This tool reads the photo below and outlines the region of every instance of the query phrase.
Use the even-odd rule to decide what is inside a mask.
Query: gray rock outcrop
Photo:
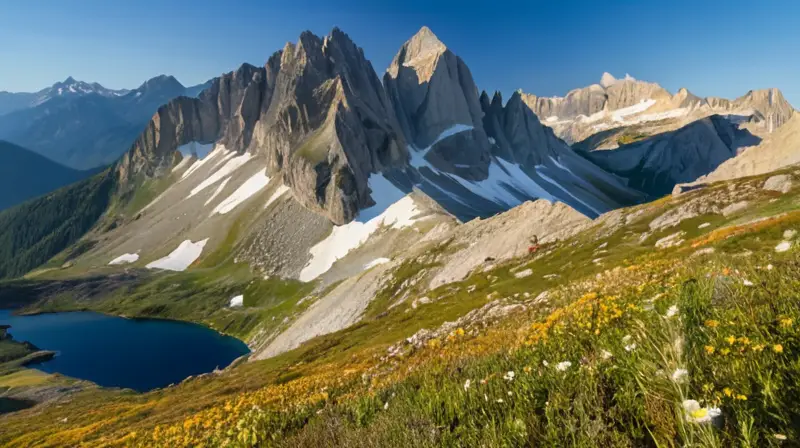
[[[326,216],[334,223],[343,224],[353,219],[361,208],[373,204],[367,184],[369,174],[406,161],[406,146],[385,93],[377,76],[361,50],[341,30],[335,29],[323,40],[309,32],[302,33],[297,44],[287,44],[283,50],[274,54],[263,68],[246,65],[213,81],[212,85],[196,99],[181,97],[160,108],[136,143],[116,166],[123,186],[140,176],[157,177],[164,174],[175,162],[176,147],[192,141],[219,143],[239,152],[249,151],[265,154],[269,175],[280,175],[303,205]]]

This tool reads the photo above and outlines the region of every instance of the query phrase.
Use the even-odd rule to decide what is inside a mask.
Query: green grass
[[[655,217],[689,199],[715,192],[716,187],[652,203],[640,218],[611,232],[595,227],[564,241],[544,245],[535,256],[513,260],[431,291],[407,283],[434,265],[436,252],[455,250],[445,244],[431,247],[426,256],[400,264],[368,308],[361,322],[346,329],[313,339],[276,358],[246,364],[218,376],[198,379],[165,390],[139,395],[96,389],[75,397],[65,408],[48,407],[7,417],[0,442],[11,446],[97,444],[145,446],[345,446],[794,446],[800,438],[799,390],[794,379],[800,374],[797,293],[800,281],[800,254],[795,249],[779,255],[773,251],[787,229],[800,229],[796,195],[778,196],[758,190],[744,195],[754,206],[728,218],[717,215],[700,216],[654,233],[642,244],[640,238]],[[246,266],[237,266],[222,256],[213,265],[175,274],[161,274],[97,302],[112,312],[184,316],[236,335],[251,335],[260,325],[296,315],[309,305],[313,285],[254,277]],[[494,300],[525,305],[526,309],[492,321],[474,321],[412,349],[401,342],[421,329],[434,329]],[[677,231],[686,232],[683,246],[655,251],[654,241]],[[691,421],[703,415],[703,409],[720,410],[717,426]],[[231,310],[225,306],[230,297],[245,291],[245,308]],[[686,413],[685,400],[697,400],[700,411]],[[72,416],[68,425],[52,426],[66,411]],[[432,302],[413,308],[410,303],[425,294]],[[403,353],[390,357],[386,348],[398,343]],[[517,279],[513,273],[530,268],[534,275]],[[715,248],[712,254],[694,255],[701,248]],[[546,290],[547,299],[532,301]]]

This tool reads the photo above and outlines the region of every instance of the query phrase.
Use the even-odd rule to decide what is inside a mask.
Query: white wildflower
[[[515,376],[515,372],[513,371],[509,371],[504,375],[504,379],[507,381],[513,381]]]
[[[667,311],[665,315],[666,318],[671,318],[678,314],[679,310],[677,306],[676,305],[672,305]]]
[[[565,361],[561,362],[556,365],[556,369],[560,371],[565,371],[573,364],[569,361]]]
[[[637,348],[637,344],[636,343],[632,343],[627,345],[623,348],[627,351],[630,352],[636,349]]]
[[[471,380],[469,379],[467,379],[464,384],[464,390],[466,391],[470,388],[471,384]]]
[[[508,391],[508,396],[512,396],[513,394],[513,392],[512,391]]]
[[[389,402],[388,401],[384,404],[383,409],[386,410],[387,410],[389,406]]]
[[[688,370],[687,370],[683,368],[677,368],[673,373],[671,377],[672,377],[673,381],[677,382],[681,382],[688,374]]]
[[[768,264],[767,266],[767,270],[772,270],[774,268],[772,264]]]
[[[710,423],[714,420],[720,418],[722,414],[720,409],[715,407],[701,407],[699,403],[695,400],[684,400],[682,404],[685,414],[686,420],[691,423],[696,423],[701,424]]]
[[[504,400],[501,398],[500,398],[495,401],[498,403],[504,403]]]
[[[602,350],[601,353],[601,355],[602,359],[606,360],[611,358],[613,355],[612,353],[606,350]]]
[[[743,282],[744,285],[747,286],[753,286],[753,283],[750,281],[746,279],[744,279]]]
[[[545,367],[548,367],[549,365],[549,363],[545,360],[543,360],[542,363]]]
[[[787,436],[783,434],[777,433],[775,435],[774,433],[774,438],[778,440],[784,441],[787,440]]]

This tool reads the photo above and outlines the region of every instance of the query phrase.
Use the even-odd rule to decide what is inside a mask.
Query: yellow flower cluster
[[[587,335],[599,335],[603,330],[617,320],[622,318],[626,313],[635,313],[640,312],[641,308],[632,303],[621,304],[619,297],[614,295],[602,296],[595,292],[590,292],[583,295],[576,301],[564,307],[556,309],[545,319],[530,326],[526,344],[531,345],[547,341],[551,333],[559,333],[569,326],[571,331],[581,332]]]
[[[246,445],[259,444],[258,435],[250,427],[254,422],[262,420],[279,419],[283,413],[309,406],[314,406],[329,399],[327,388],[345,380],[347,376],[351,376],[356,372],[332,372],[295,379],[283,384],[274,384],[250,393],[242,393],[220,404],[185,418],[182,422],[157,426],[148,434],[134,435],[135,445],[142,446],[167,446],[172,447],[187,446],[211,446],[224,445],[236,442]]]

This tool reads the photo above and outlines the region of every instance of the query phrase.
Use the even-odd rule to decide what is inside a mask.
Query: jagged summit
[[[428,81],[432,73],[432,67],[441,55],[449,51],[448,49],[428,27],[424,26],[405,43],[395,57],[387,71],[392,77],[397,77],[400,67],[407,67],[415,69],[420,82]]]
[[[614,76],[607,72],[604,72],[601,77],[600,84],[602,86],[605,88],[609,87],[614,84],[617,80]]]

